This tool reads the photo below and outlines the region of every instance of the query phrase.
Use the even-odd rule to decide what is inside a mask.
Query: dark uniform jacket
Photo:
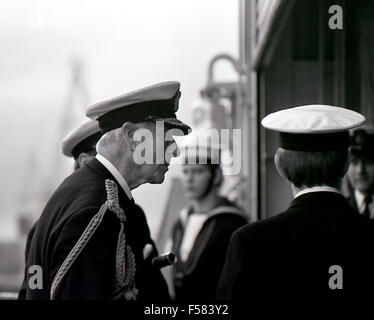
[[[105,180],[109,179],[116,182],[115,178],[110,173],[98,160],[92,158],[86,166],[76,171],[70,176],[64,180],[49,200],[39,220],[31,242],[28,257],[27,266],[38,265],[42,267],[43,275],[43,289],[31,289],[26,285],[26,299],[50,299],[50,291],[52,282],[59,268],[93,217],[108,198],[105,186]],[[115,270],[116,250],[120,224],[119,220],[115,213],[107,211],[102,222],[86,246],[66,274],[58,288],[55,295],[55,299],[100,299],[107,300],[111,299],[115,281]],[[138,300],[164,301],[170,299],[166,283],[159,269],[152,266],[151,261],[157,254],[143,211],[128,198],[122,188],[118,184],[119,204],[126,214],[125,230],[126,244],[131,246],[136,261],[135,287],[139,290]],[[153,246],[153,251],[147,259],[143,258],[143,248],[148,243]]]
[[[217,298],[222,299],[243,300],[260,299],[266,301],[291,297],[299,297],[312,296],[316,299],[323,297],[334,297],[348,294],[359,295],[369,291],[372,297],[373,283],[373,266],[372,249],[374,237],[374,228],[373,221],[366,218],[354,211],[342,195],[332,192],[313,192],[304,194],[294,199],[289,208],[284,212],[271,218],[251,224],[236,231],[231,240],[223,271],[220,279]],[[333,280],[332,287],[339,282],[334,276],[338,276],[338,271],[330,266],[339,265],[342,269],[343,290],[330,288],[329,280]]]
[[[185,228],[184,223],[179,219],[173,229],[173,252],[176,253],[178,259],[174,269],[174,282],[175,296],[176,300],[211,299],[215,299],[218,281],[223,265],[229,241],[232,234],[235,230],[247,223],[241,211],[232,203],[227,200],[222,198],[213,209],[211,213],[217,212],[205,221],[198,235],[187,260],[183,262],[180,257],[180,250]]]
[[[26,239],[25,252],[25,261],[24,278],[21,286],[18,293],[18,300],[25,300],[26,298],[27,277],[28,271],[27,264],[29,251],[32,239],[37,225],[37,221],[36,221],[30,230]]]

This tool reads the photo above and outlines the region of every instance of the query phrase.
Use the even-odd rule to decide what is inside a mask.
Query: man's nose
[[[186,174],[185,172],[185,180],[189,183],[191,183],[193,180],[193,174],[191,172],[187,172]]]

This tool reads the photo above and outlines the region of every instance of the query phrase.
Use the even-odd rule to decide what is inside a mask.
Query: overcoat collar
[[[105,183],[105,179],[109,179],[115,182],[118,186],[118,192],[120,204],[123,209],[134,206],[135,203],[133,198],[129,200],[129,198],[124,191],[119,185],[118,181],[115,178],[104,165],[99,162],[96,158],[92,158],[91,160],[87,162],[86,167],[93,171],[94,173],[98,175],[103,179],[103,183]]]

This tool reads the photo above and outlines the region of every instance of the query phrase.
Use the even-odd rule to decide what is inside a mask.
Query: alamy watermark
[[[331,14],[331,15],[328,21],[328,25],[330,29],[335,30],[335,29],[342,30],[343,28],[343,10],[341,6],[339,5],[331,5],[329,8],[328,13]]]
[[[328,281],[328,285],[331,290],[343,290],[343,268],[339,265],[331,265],[329,268],[328,273],[331,275]],[[38,265],[33,265],[29,267],[28,272],[29,274],[28,285],[31,290],[39,289],[39,290],[43,289],[43,274],[42,267]]]
[[[329,267],[329,274],[331,274],[333,275],[329,278],[328,285],[331,290],[342,289],[343,289],[343,270],[341,266],[339,265],[333,265]]]
[[[165,132],[164,121],[156,121],[156,128],[155,133],[146,128],[140,128],[135,131],[133,135],[134,141],[139,142],[136,146],[133,153],[133,160],[137,165],[148,164],[170,164],[172,158],[176,157],[171,164],[207,164],[208,162],[212,164],[220,164],[227,175],[238,175],[241,169],[241,154],[242,138],[241,129],[199,129],[191,131],[192,139],[188,136],[182,137],[180,141],[174,143],[174,136],[183,136],[182,130],[175,128],[170,129]]]
[[[29,267],[28,272],[30,276],[28,280],[28,285],[31,290],[39,289],[39,290],[43,289],[43,271],[41,266],[37,265],[33,265]]]

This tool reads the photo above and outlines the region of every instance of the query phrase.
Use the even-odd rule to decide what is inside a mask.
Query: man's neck
[[[143,183],[143,182],[139,180],[139,177],[137,177],[137,170],[134,170],[134,165],[129,159],[127,162],[125,156],[122,156],[122,158],[114,156],[107,154],[103,153],[105,154],[100,154],[105,158],[112,163],[112,164],[118,171],[120,173],[127,183],[130,189],[132,190],[139,186],[139,185]]]
[[[373,196],[374,192],[374,190],[369,189],[363,190],[355,189],[355,193],[356,192],[360,193],[363,197]]]

